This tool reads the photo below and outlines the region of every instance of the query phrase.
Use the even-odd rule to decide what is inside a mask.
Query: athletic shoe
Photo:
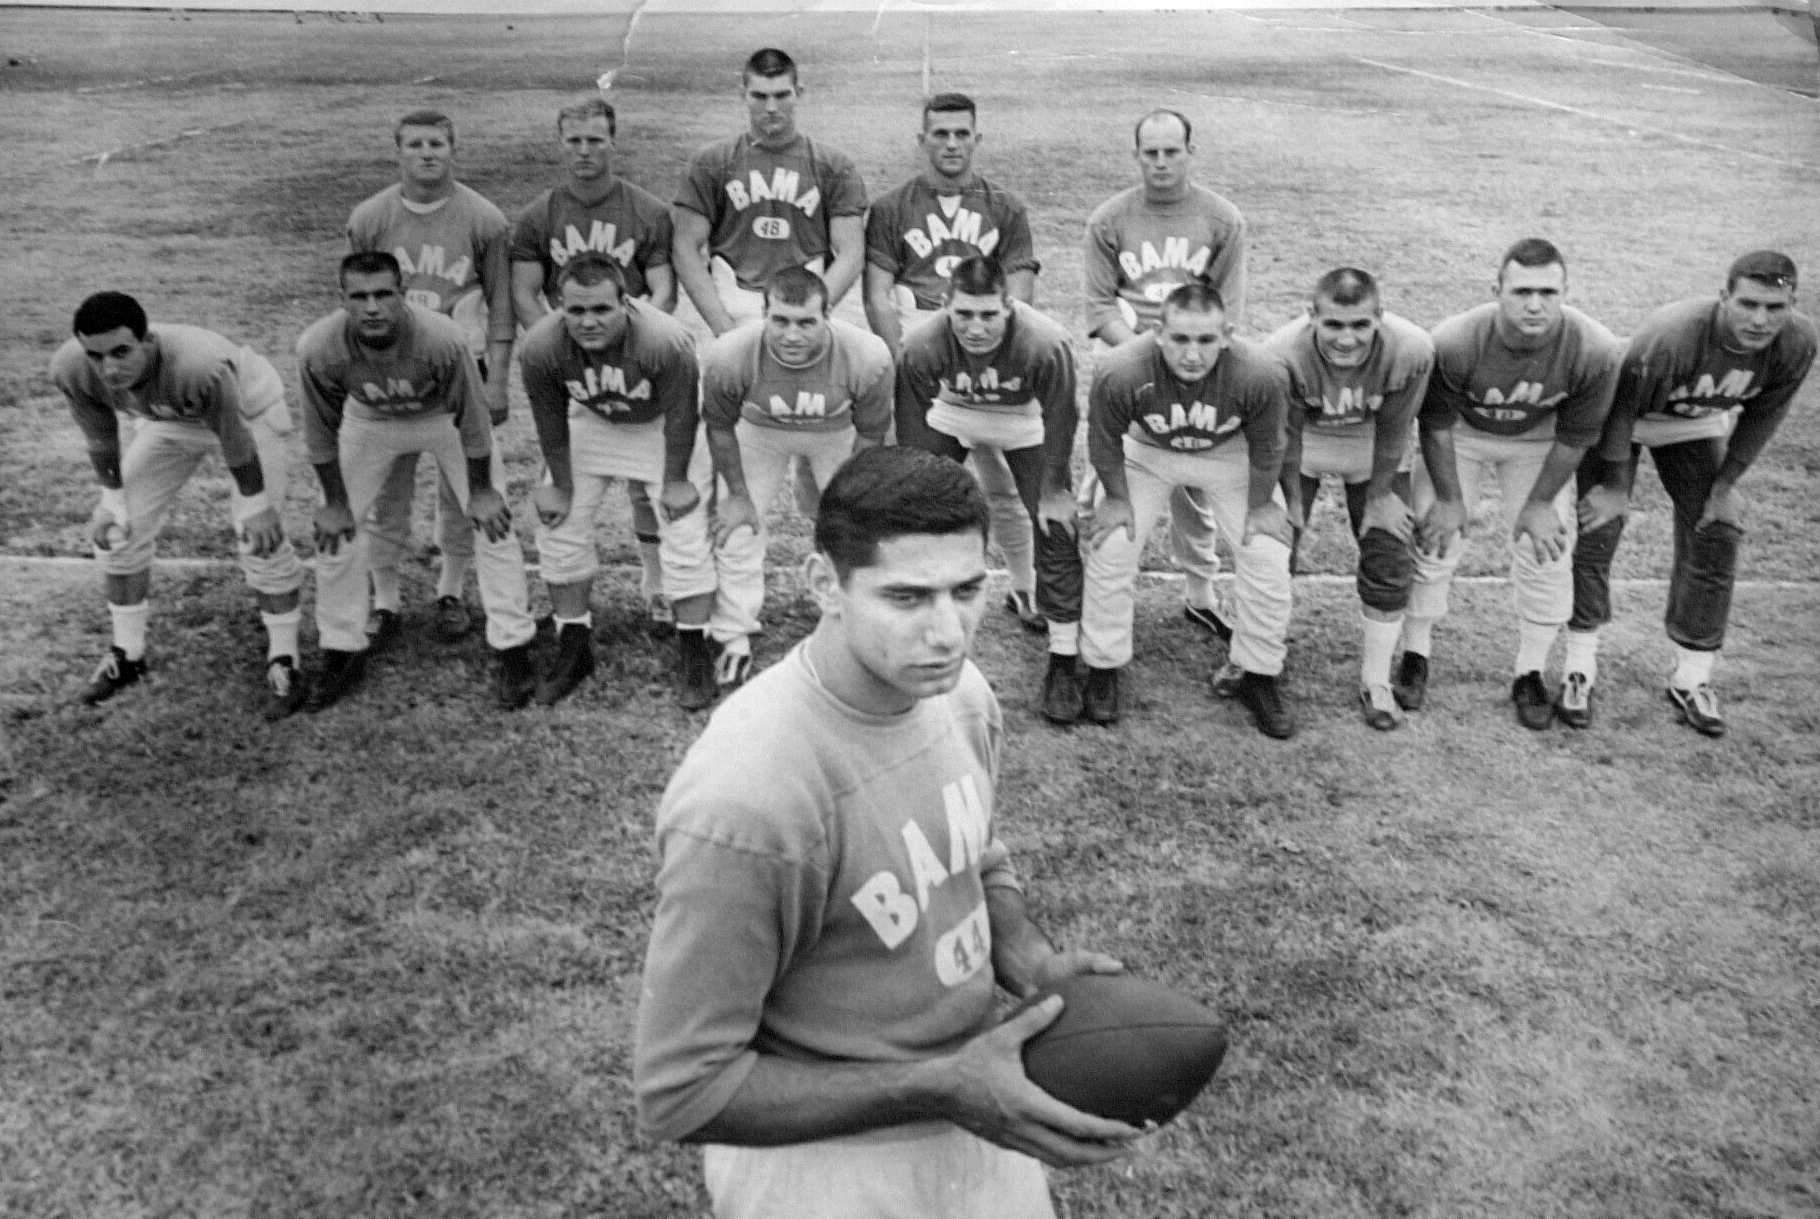
[[[538,685],[531,658],[529,643],[498,650],[494,685],[494,692],[497,706],[502,710],[516,710],[526,706]]]
[[[1183,615],[1186,620],[1208,631],[1223,643],[1230,643],[1235,632],[1219,606],[1198,606],[1190,603],[1184,606]]]
[[[1083,705],[1082,713],[1086,719],[1098,724],[1109,725],[1117,722],[1120,717],[1119,669],[1089,667],[1082,697]]]
[[[445,643],[453,643],[465,637],[472,628],[472,616],[464,601],[459,596],[446,595],[438,598],[436,605],[436,627],[438,638]]]
[[[646,623],[647,632],[656,637],[667,637],[676,630],[676,619],[671,601],[663,592],[649,592],[645,597]]]
[[[1245,671],[1235,696],[1251,712],[1255,725],[1260,732],[1275,739],[1287,739],[1294,735],[1296,728],[1293,718],[1282,702],[1277,677]]]
[[[1042,701],[1042,714],[1053,723],[1066,725],[1076,722],[1083,712],[1083,694],[1078,676],[1076,656],[1051,653],[1043,682]]]
[[[311,682],[305,706],[310,713],[317,713],[333,705],[357,686],[364,673],[365,653],[326,649],[321,650],[319,671]]]
[[[374,611],[369,618],[367,626],[368,641],[367,654],[374,656],[384,653],[399,643],[402,637],[402,624],[400,615],[396,610],[380,609]]]
[[[749,651],[733,651],[723,648],[715,663],[715,682],[720,691],[729,693],[745,684],[751,674],[752,657]]]
[[[1592,703],[1593,686],[1591,680],[1583,673],[1570,671],[1564,675],[1564,682],[1554,704],[1554,714],[1563,724],[1576,729],[1584,729],[1590,726],[1593,720]]]
[[[1389,685],[1378,684],[1362,687],[1359,692],[1359,705],[1364,722],[1375,730],[1383,732],[1392,731],[1404,723],[1405,717]]]
[[[1028,590],[1014,589],[1007,592],[1004,601],[1004,608],[1016,617],[1023,628],[1033,633],[1046,632],[1048,624],[1046,619],[1036,606],[1033,594]]]
[[[548,672],[536,682],[535,697],[539,704],[549,706],[564,698],[595,671],[595,659],[591,632],[587,624],[571,623],[562,627],[558,639],[556,655]]]
[[[266,673],[268,691],[262,712],[265,721],[274,722],[289,717],[303,706],[309,694],[309,684],[305,675],[297,670],[292,657],[284,654],[269,661]]]
[[[677,697],[679,705],[689,711],[698,711],[711,706],[715,701],[718,693],[714,658],[706,632],[698,629],[677,631],[680,669]]]
[[[1553,703],[1546,688],[1542,675],[1539,671],[1530,671],[1519,676],[1513,682],[1511,695],[1519,722],[1527,728],[1538,731],[1547,729],[1552,723],[1554,712]]]
[[[126,657],[124,650],[117,645],[112,645],[78,698],[86,705],[96,705],[109,699],[120,690],[139,681],[147,670],[144,659],[133,660]]]
[[[1391,686],[1396,703],[1406,711],[1419,711],[1423,707],[1429,675],[1429,658],[1421,653],[1406,650],[1403,654]]]
[[[1215,671],[1211,679],[1211,692],[1217,697],[1227,700],[1236,696],[1247,673],[1240,665],[1228,660]]]
[[[1667,697],[1678,710],[1681,720],[1704,735],[1715,738],[1724,737],[1725,724],[1720,712],[1716,694],[1709,684],[1703,683],[1690,690],[1685,690],[1669,685],[1666,690]]]

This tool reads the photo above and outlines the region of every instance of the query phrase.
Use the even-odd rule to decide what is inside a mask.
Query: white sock
[[[554,616],[554,621],[559,634],[563,627],[571,625],[581,625],[592,631],[592,619],[591,612],[584,612],[581,616],[574,617]]]
[[[663,573],[660,558],[659,539],[640,536],[638,540],[638,549],[641,568],[641,593],[647,598],[662,591],[663,583]]]
[[[1432,632],[1437,620],[1433,618],[1420,618],[1407,614],[1402,621],[1401,638],[1404,649],[1409,652],[1413,652],[1425,657],[1432,655]]]
[[[298,635],[301,616],[301,608],[295,608],[290,611],[279,613],[261,612],[261,618],[268,634],[268,662],[284,656],[290,657],[295,665],[300,655]]]
[[[438,581],[437,592],[438,599],[448,596],[460,598],[470,566],[469,560],[453,558],[445,551],[443,555]]]
[[[1593,683],[1597,674],[1597,652],[1600,638],[1598,628],[1588,631],[1569,630],[1566,639],[1564,666],[1565,673],[1583,673],[1589,684]]]
[[[1518,676],[1531,672],[1539,672],[1545,669],[1556,638],[1562,631],[1558,624],[1539,624],[1520,620],[1518,648],[1514,664],[1513,675]]]
[[[1185,579],[1185,596],[1187,604],[1205,608],[1214,607],[1216,603],[1213,581],[1189,573]]]
[[[1390,684],[1392,657],[1403,630],[1403,619],[1387,622],[1362,616],[1361,683],[1364,687]]]
[[[129,661],[142,659],[146,650],[146,638],[149,615],[149,601],[143,601],[134,605],[121,606],[110,603],[109,610],[112,621],[114,644],[122,649]]]
[[[1709,684],[1718,653],[1714,651],[1696,651],[1676,645],[1677,666],[1670,680],[1675,689],[1692,690],[1701,685]]]
[[[375,610],[398,611],[401,602],[400,583],[400,574],[397,568],[372,568],[369,573],[373,589],[373,606]]]
[[[1076,657],[1079,653],[1079,640],[1080,626],[1079,622],[1061,623],[1050,621],[1048,625],[1049,653]]]

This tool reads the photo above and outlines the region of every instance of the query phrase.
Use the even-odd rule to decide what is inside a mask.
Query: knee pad
[[[1387,613],[1401,613],[1406,609],[1414,577],[1415,563],[1410,544],[1383,530],[1374,528],[1367,531],[1359,540],[1359,559],[1357,575],[1357,591],[1362,603],[1372,609]]]

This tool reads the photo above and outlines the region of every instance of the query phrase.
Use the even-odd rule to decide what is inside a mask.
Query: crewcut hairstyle
[[[1200,313],[1225,312],[1225,305],[1220,291],[1211,285],[1196,281],[1192,281],[1180,285],[1169,293],[1162,304],[1162,312],[1175,311]]]
[[[623,301],[627,295],[627,286],[623,270],[617,261],[609,256],[595,251],[584,251],[571,258],[557,274],[557,288],[559,296],[563,285],[574,282],[584,287],[593,287],[605,282],[612,282],[618,290],[619,298]]]
[[[1369,303],[1375,305],[1379,304],[1379,289],[1376,279],[1368,272],[1354,267],[1340,267],[1329,271],[1318,280],[1311,295],[1311,304],[1317,305],[1324,300],[1341,307],[1351,307]]]
[[[1155,119],[1168,117],[1179,121],[1183,129],[1185,145],[1192,145],[1192,125],[1189,119],[1179,111],[1166,108],[1159,108],[1148,113],[1141,117],[1134,126],[1134,148],[1141,144],[1141,128]]]
[[[762,48],[751,55],[745,63],[742,72],[742,82],[752,78],[769,78],[787,75],[793,86],[798,83],[797,68],[794,60],[784,51],[774,48]]]
[[[401,289],[403,277],[401,265],[391,252],[380,250],[350,252],[341,260],[338,271],[338,282],[344,290],[349,275],[371,275],[385,273],[390,274]]]
[[[949,297],[957,293],[978,296],[998,295],[1008,297],[1006,273],[997,259],[987,255],[972,255],[963,259],[952,268],[949,287]]]
[[[990,513],[976,480],[961,463],[918,449],[891,445],[861,451],[841,466],[821,495],[814,533],[815,548],[830,559],[843,585],[854,570],[874,564],[881,542],[905,535],[949,535],[975,532],[985,541]]]
[[[1738,279],[1747,278],[1774,287],[1786,287],[1793,293],[1797,284],[1797,266],[1790,257],[1778,251],[1763,249],[1744,254],[1733,262],[1727,272],[1726,289],[1728,293],[1733,290]]]
[[[411,127],[434,127],[444,129],[452,148],[455,142],[455,131],[452,119],[442,112],[429,109],[420,109],[408,113],[399,119],[395,125],[394,132],[395,145],[401,144],[403,128]]]
[[[616,137],[616,111],[612,105],[599,96],[589,96],[577,100],[563,107],[558,112],[556,127],[560,138],[566,121],[584,122],[594,118],[605,118],[611,136]]]
[[[1498,279],[1501,284],[1506,266],[1513,262],[1520,266],[1531,268],[1560,265],[1565,276],[1567,269],[1564,257],[1556,246],[1545,239],[1531,237],[1518,240],[1506,250],[1498,265]]]
[[[822,314],[826,316],[829,310],[828,289],[820,276],[805,267],[790,266],[777,271],[766,283],[764,297],[766,306],[774,302],[797,306],[806,305],[819,296]]]
[[[127,328],[137,340],[143,340],[148,332],[148,319],[143,307],[130,295],[115,291],[102,291],[90,295],[80,303],[73,317],[72,330],[75,335],[95,335],[107,333],[121,327]]]
[[[925,101],[922,109],[923,125],[927,129],[931,113],[965,112],[977,122],[977,107],[973,99],[966,94],[951,91],[936,94]]]

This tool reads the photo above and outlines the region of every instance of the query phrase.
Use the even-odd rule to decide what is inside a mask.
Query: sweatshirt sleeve
[[[1247,296],[1247,225],[1241,215],[1236,221],[1228,239],[1206,269],[1206,281],[1218,290],[1225,307],[1225,317],[1235,328],[1242,322]]]
[[[303,404],[304,428],[309,461],[315,466],[338,461],[338,433],[342,422],[346,391],[344,386],[314,358],[299,351],[299,372],[300,396]]]
[[[1093,380],[1089,396],[1088,446],[1091,464],[1099,471],[1122,469],[1124,461],[1123,440],[1130,427],[1135,411],[1134,397],[1129,387],[1120,383],[1125,379],[1114,375],[1099,375]]]
[[[1085,287],[1086,324],[1089,335],[1095,335],[1107,324],[1122,319],[1117,306],[1119,280],[1118,247],[1109,225],[1102,219],[1096,217],[1089,220],[1083,256],[1083,271]]]
[[[1587,449],[1597,442],[1612,407],[1619,380],[1621,360],[1613,342],[1589,340],[1578,381],[1557,409],[1555,424],[1555,441],[1570,448]]]
[[[881,442],[889,430],[894,414],[894,379],[892,358],[883,341],[867,334],[868,341],[861,346],[864,353],[859,370],[859,384],[855,386],[853,413],[855,429],[860,435]]]

